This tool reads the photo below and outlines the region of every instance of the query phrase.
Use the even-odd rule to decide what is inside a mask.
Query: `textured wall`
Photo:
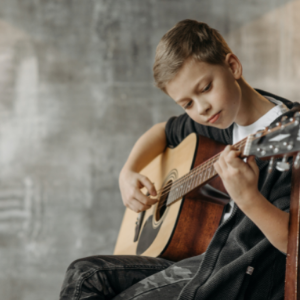
[[[66,268],[72,260],[83,256],[112,253],[124,210],[118,188],[118,174],[131,148],[138,137],[155,123],[167,120],[170,116],[182,112],[169,98],[153,87],[151,72],[155,48],[161,36],[178,21],[189,17],[207,22],[221,32],[244,65],[245,78],[254,86],[297,100],[300,76],[299,59],[299,17],[300,1],[214,0],[201,1],[131,0],[126,1],[100,0],[62,0],[58,1],[34,0],[0,0],[0,254],[0,280],[1,300],[44,300],[57,299]]]

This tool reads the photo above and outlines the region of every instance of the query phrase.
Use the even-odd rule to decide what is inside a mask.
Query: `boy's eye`
[[[204,92],[209,90],[211,85],[211,83],[208,85],[207,85],[203,91]]]
[[[184,107],[184,109],[186,109],[190,107],[192,103],[192,101],[189,101]]]

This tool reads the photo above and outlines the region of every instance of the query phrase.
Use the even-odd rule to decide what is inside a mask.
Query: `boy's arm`
[[[135,144],[127,160],[120,173],[119,180],[119,184],[123,202],[125,206],[136,212],[140,212],[152,207],[150,206],[158,201],[145,196],[140,190],[141,188],[145,187],[151,195],[156,196],[156,191],[154,185],[148,178],[138,173],[158,155],[164,151],[167,145],[166,139],[165,128],[166,122],[156,124],[140,137]]]
[[[282,252],[287,253],[288,235],[289,217],[289,213],[283,211],[278,208],[271,203],[260,193],[252,196],[250,195],[247,197],[254,197],[251,199],[252,205],[241,205],[240,208],[260,229],[273,246]],[[250,200],[247,201],[249,204]]]
[[[258,182],[259,170],[256,164],[254,156],[248,158],[247,163],[238,157],[242,154],[231,146],[227,146],[220,156],[219,160],[214,165],[215,168],[222,180],[226,189],[231,197],[242,211],[252,220],[263,233],[273,246],[285,253],[287,252],[288,234],[289,214],[281,210],[268,201],[258,190]]]

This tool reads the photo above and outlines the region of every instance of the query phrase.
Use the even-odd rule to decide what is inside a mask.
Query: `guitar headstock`
[[[283,171],[287,170],[289,167],[286,162],[288,157],[298,153],[296,159],[294,163],[296,168],[298,168],[300,164],[300,112],[296,112],[292,118],[283,117],[280,122],[276,123],[276,127],[268,128],[268,127],[263,130],[249,136],[246,143],[244,150],[244,155],[247,156],[254,155],[259,158],[264,159],[271,159],[271,163],[276,158],[283,157],[282,168],[278,167],[279,163],[277,163],[277,168]]]

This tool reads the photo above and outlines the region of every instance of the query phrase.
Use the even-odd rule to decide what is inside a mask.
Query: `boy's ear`
[[[227,64],[233,75],[236,80],[240,79],[242,77],[242,73],[243,69],[242,70],[242,65],[238,58],[235,54],[231,53],[229,53],[226,55],[225,62]]]

